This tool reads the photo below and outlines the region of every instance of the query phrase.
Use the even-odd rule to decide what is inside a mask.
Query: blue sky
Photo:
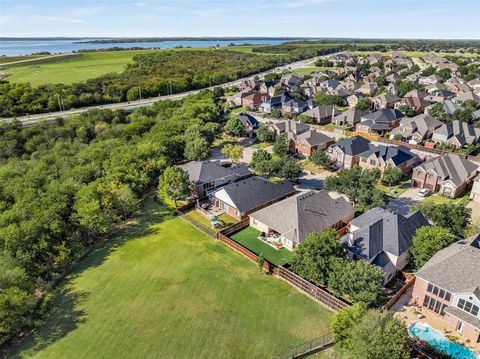
[[[480,39],[480,0],[248,0],[230,1],[208,0],[162,0],[158,1],[92,0],[0,0],[0,36],[106,36],[127,37],[144,36],[276,36],[394,38],[447,38]]]

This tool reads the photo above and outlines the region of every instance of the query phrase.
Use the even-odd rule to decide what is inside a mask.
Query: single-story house
[[[419,210],[406,216],[399,214],[383,208],[377,207],[370,210],[349,222],[349,233],[345,234],[340,240],[347,251],[348,257],[352,260],[362,259],[381,268],[384,273],[384,284],[390,282],[395,276],[396,272],[405,268],[409,261],[412,244],[412,239],[417,229],[421,227],[429,225],[427,220]]]
[[[426,188],[434,192],[438,192],[450,197],[455,198],[466,189],[476,176],[479,165],[458,155],[449,153],[439,157],[431,159],[414,168],[412,176],[412,186],[419,188]]]
[[[354,208],[343,195],[323,190],[318,192],[314,191],[303,192],[288,198],[255,212],[250,215],[250,226],[251,226],[266,234],[276,233],[280,235],[283,246],[291,250],[304,241],[308,235],[314,232],[320,232],[326,229],[331,228],[340,229],[349,221],[354,218]]]
[[[288,197],[296,193],[296,191],[292,184],[288,181],[273,182],[261,177],[255,176],[231,183],[216,191],[209,194],[209,201],[212,205],[239,220],[245,219],[251,213]]]
[[[439,319],[446,328],[454,333],[460,333],[464,339],[476,343],[480,340],[480,233],[467,239],[458,241],[434,254],[432,258],[417,271],[412,293],[412,298],[416,304],[428,310]]]
[[[182,170],[186,172],[193,187],[193,194],[195,198],[201,198],[205,196],[210,192],[229,183],[249,177],[252,175],[251,171],[243,164],[237,164],[223,163],[219,161],[191,161],[179,166]]]

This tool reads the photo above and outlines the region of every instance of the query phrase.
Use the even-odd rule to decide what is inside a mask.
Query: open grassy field
[[[21,345],[8,353],[0,353],[2,358],[131,358],[265,358],[319,336],[327,330],[331,313],[284,282],[259,272],[257,266],[222,244],[208,237],[178,217],[171,217],[166,210],[149,198],[138,216],[82,261],[58,288],[52,311],[43,325],[25,339]]]
[[[75,82],[80,82],[112,72],[121,72],[127,63],[131,62],[134,56],[138,54],[156,50],[133,50],[129,51],[115,51],[105,52],[83,53],[76,56],[46,60],[40,62],[20,64],[5,68],[2,72],[9,74],[8,80],[11,82],[30,82],[34,87],[46,83],[62,83],[67,84]]]

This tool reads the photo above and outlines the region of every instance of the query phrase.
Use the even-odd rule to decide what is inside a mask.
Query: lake
[[[237,45],[246,44],[258,45],[265,44],[272,45],[285,43],[287,40],[273,39],[248,39],[226,40],[199,40],[177,41],[171,40],[147,42],[106,43],[75,43],[83,39],[65,40],[39,39],[37,40],[0,40],[0,55],[12,56],[25,55],[41,52],[60,53],[69,53],[80,50],[89,49],[105,49],[113,47],[130,48],[130,47],[153,48],[153,47],[165,49],[174,48],[179,46],[188,47],[210,47],[218,45],[222,46],[226,46],[231,43]]]

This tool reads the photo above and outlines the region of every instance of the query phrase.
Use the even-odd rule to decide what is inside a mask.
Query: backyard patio
[[[261,234],[259,231],[251,227],[248,227],[232,235],[231,239],[242,245],[258,255],[262,254],[265,258],[267,260],[273,264],[278,266],[283,265],[289,262],[292,256],[292,252],[285,248],[276,249],[273,245],[267,243],[259,238]]]

